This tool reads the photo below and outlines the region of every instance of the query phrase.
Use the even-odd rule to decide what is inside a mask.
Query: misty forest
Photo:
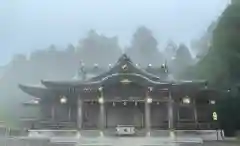
[[[94,29],[89,31],[77,44],[69,44],[64,48],[59,48],[57,44],[53,44],[48,47],[33,52],[29,55],[21,54],[16,54],[8,64],[0,68],[1,79],[0,83],[1,109],[0,120],[6,122],[7,126],[18,127],[19,118],[22,117],[37,114],[37,110],[24,108],[21,103],[28,101],[32,98],[18,89],[18,83],[38,84],[41,79],[62,80],[73,79],[79,67],[79,61],[85,62],[85,66],[93,67],[96,62],[99,66],[106,67],[110,64],[114,64],[122,53],[126,53],[136,63],[144,67],[151,63],[154,66],[160,66],[166,62],[169,68],[169,72],[173,75],[174,79],[181,80],[189,80],[204,79],[209,81],[209,86],[224,91],[231,90],[222,98],[222,102],[219,105],[219,117],[223,125],[231,125],[232,128],[239,126],[240,118],[239,114],[235,114],[240,110],[240,94],[238,94],[238,88],[240,81],[240,4],[232,4],[227,7],[220,17],[209,26],[203,36],[187,45],[183,43],[176,43],[172,40],[167,41],[164,46],[154,36],[155,32],[146,26],[139,26],[133,35],[129,45],[124,48],[120,47],[117,36],[113,37],[108,37],[98,33]],[[192,51],[197,52],[195,56],[191,54]]]

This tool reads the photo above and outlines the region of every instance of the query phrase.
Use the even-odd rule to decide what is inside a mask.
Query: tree
[[[176,60],[181,61],[181,64],[189,65],[193,62],[190,61],[192,61],[192,57],[190,51],[186,45],[184,44],[180,44],[176,52],[176,57],[175,55]]]
[[[229,74],[229,79],[233,84],[235,81],[239,82],[240,67],[238,63],[240,62],[240,11],[240,6],[239,2],[234,4],[230,5],[223,13],[216,28],[213,33],[213,44],[212,42],[213,48],[213,53],[217,55],[221,58],[221,60],[227,63],[227,67]]]
[[[127,53],[128,54],[133,58],[134,62],[136,62],[145,65],[150,64],[148,63],[155,64],[160,64],[163,62],[163,58],[161,54],[158,49],[158,43],[156,39],[153,35],[151,30],[144,26],[140,26],[142,27],[137,28],[136,32],[133,35],[132,41],[131,42],[131,46],[128,48]]]
[[[166,46],[164,53],[166,59],[170,61],[171,61],[175,58],[176,54],[176,52],[178,48],[177,44],[171,40],[169,40]]]
[[[196,66],[191,69],[192,74],[195,75],[194,78],[206,79],[210,82],[210,86],[214,86],[215,88],[226,89],[230,87],[234,86],[239,83],[240,79],[240,65],[239,67],[240,59],[240,3],[236,2],[228,6],[222,14],[219,19],[217,25],[213,31],[211,45],[205,57],[200,60]],[[240,118],[238,115],[237,111],[239,111],[240,97],[239,93],[235,96],[234,96],[226,92],[217,105],[217,109],[219,114],[219,121],[222,128],[224,128],[226,135],[233,135],[235,130],[240,127],[238,123]]]
[[[196,66],[196,67],[192,68],[192,72],[195,76],[197,78],[205,79],[209,80],[212,85],[221,88],[227,88],[233,84],[238,83],[240,80],[239,73],[240,75],[240,66],[238,65],[240,61],[240,7],[240,3],[235,3],[228,6],[222,14],[218,20],[217,25],[214,30],[212,36],[212,41],[211,46],[208,52],[205,57],[200,60]]]
[[[82,61],[89,65],[92,65],[96,63],[107,66],[105,65],[111,64],[116,61],[119,56],[121,55],[121,51],[120,47],[118,43],[118,39],[116,36],[112,37],[105,37],[107,36],[97,34],[96,31],[92,30],[90,30],[86,38],[82,39],[80,43],[82,48],[80,52],[81,57]]]
[[[175,77],[180,78],[186,78],[185,76],[187,68],[194,64],[194,62],[191,55],[190,51],[186,45],[184,44],[180,44],[177,50],[176,49],[176,54],[174,58],[175,59],[170,62],[170,66],[169,67],[171,71],[175,76]]]
[[[191,43],[191,49],[193,49],[194,53],[195,51],[197,57],[201,59],[203,57],[207,54],[211,46],[212,42],[212,38],[213,32],[216,27],[218,23],[218,21],[213,21],[215,22],[212,22],[210,26],[209,26],[207,30],[199,39],[195,40],[194,39]]]

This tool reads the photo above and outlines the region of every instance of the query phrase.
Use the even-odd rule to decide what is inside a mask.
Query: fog
[[[63,47],[70,43],[76,44],[80,38],[84,36],[89,29],[94,29],[109,36],[118,35],[120,44],[122,46],[129,45],[132,34],[139,25],[144,25],[150,28],[159,42],[161,47],[169,38],[179,43],[182,42],[189,44],[190,41],[197,38],[203,34],[212,21],[217,19],[226,6],[229,0],[200,0],[196,1],[190,0],[140,0],[130,0],[132,1],[123,0],[119,1],[115,0],[102,0],[101,2],[97,2],[94,0],[60,0],[40,0],[24,0],[24,2],[19,0],[11,1],[6,1],[2,0],[0,7],[0,35],[1,53],[0,64],[6,64],[11,58],[14,53],[29,53],[34,50],[41,49],[53,44]]]
[[[158,66],[167,61],[171,71],[176,77],[188,67],[198,61],[198,53],[204,54],[204,52],[198,50],[206,46],[211,38],[212,29],[208,27],[217,22],[218,18],[226,6],[228,2],[227,0],[201,0],[197,1],[189,0],[168,0],[164,1],[160,0],[140,1],[134,0],[130,1],[102,0],[101,3],[94,0],[83,1],[79,0],[62,1],[56,0],[44,0],[40,1],[34,0],[25,0],[24,3],[19,1],[0,1],[0,56],[0,63],[2,66],[0,69],[0,94],[1,106],[0,120],[9,121],[8,125],[16,125],[15,121],[20,117],[28,115],[20,103],[30,100],[31,98],[19,90],[17,86],[19,83],[34,84],[38,84],[41,79],[47,79],[70,80],[75,75],[79,65],[79,61],[84,61],[88,67],[92,67],[95,62],[102,66],[107,66],[109,63],[114,64],[122,52],[126,52],[135,62],[145,66],[150,63],[156,66]],[[34,115],[35,111],[30,113]]]

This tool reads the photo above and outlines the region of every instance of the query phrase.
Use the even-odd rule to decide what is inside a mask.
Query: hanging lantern
[[[213,105],[217,102],[214,100],[210,100],[210,102],[209,103]]]
[[[103,97],[100,97],[98,100],[99,103],[102,104],[104,103],[104,101]]]
[[[67,98],[64,96],[63,95],[60,99],[60,103],[63,104],[67,103]]]
[[[183,104],[190,104],[190,102],[191,102],[189,97],[187,96],[182,99]]]
[[[152,103],[152,98],[147,98],[147,103]]]

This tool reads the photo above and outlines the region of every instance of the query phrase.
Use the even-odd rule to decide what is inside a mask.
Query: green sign
[[[212,116],[214,121],[217,121],[217,113],[215,112],[213,112]]]

